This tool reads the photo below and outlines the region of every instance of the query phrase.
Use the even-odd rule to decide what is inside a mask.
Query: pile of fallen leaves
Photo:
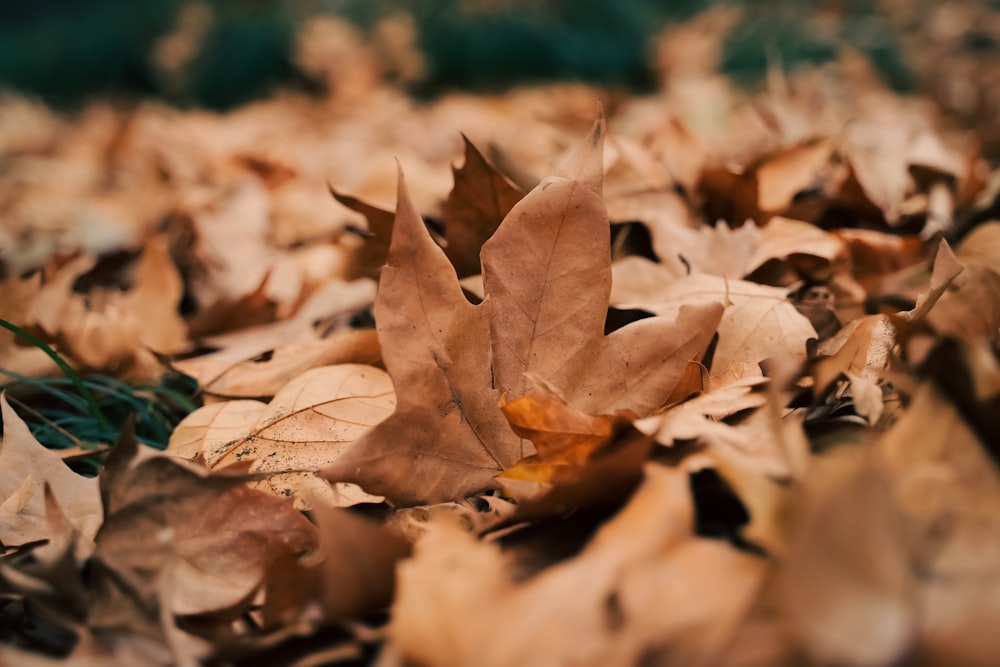
[[[1,317],[47,341],[75,368],[138,381],[177,370],[198,380],[203,405],[176,428],[166,453],[139,446],[127,424],[96,479],[79,476],[39,443],[4,398],[0,455],[0,662],[20,665],[373,664],[383,665],[994,665],[1000,570],[1000,422],[1000,223],[994,221],[997,185],[971,136],[942,127],[932,106],[885,91],[849,54],[838,67],[771,78],[767,94],[748,98],[708,72],[675,70],[661,93],[635,98],[578,87],[523,90],[494,98],[449,97],[423,107],[355,69],[328,101],[284,96],[223,116],[146,106],[125,110],[96,104],[72,121],[18,98],[0,102]],[[0,330],[0,368],[26,376],[57,372],[44,352]]]

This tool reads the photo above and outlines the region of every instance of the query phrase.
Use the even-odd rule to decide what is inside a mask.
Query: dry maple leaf
[[[654,318],[638,322],[604,337],[603,329],[611,286],[610,231],[601,196],[603,118],[558,174],[545,180],[514,207],[482,251],[486,303],[475,306],[467,301],[444,252],[435,245],[409,201],[401,175],[396,216],[387,264],[382,270],[375,313],[384,359],[398,395],[397,412],[349,449],[325,475],[333,481],[351,481],[398,504],[432,503],[464,497],[494,485],[493,477],[526,455],[522,441],[512,433],[496,404],[501,395],[520,396],[526,389],[524,374],[532,371],[564,392],[571,405],[594,414],[625,409],[644,414],[664,403],[691,361],[705,350],[721,314],[719,304],[680,308],[675,321]]]
[[[500,412],[491,388],[487,310],[468,302],[443,251],[432,240],[409,200],[400,172],[396,219],[386,265],[382,269],[374,311],[385,364],[397,393],[397,410],[347,451],[325,475],[333,481],[356,481],[368,492],[390,497],[397,504],[420,504],[460,498],[489,486],[493,476],[522,456],[520,444]]]
[[[563,393],[569,404],[594,415],[626,409],[642,415],[662,405],[689,361],[704,352],[722,310],[717,304],[678,308],[674,318],[641,320],[605,336],[603,332],[611,289],[610,230],[602,198],[602,146],[604,126],[603,115],[587,138],[556,175],[545,180],[509,213],[500,228],[482,249],[484,288],[489,304],[494,384],[501,393],[516,397],[524,394],[530,382],[525,373],[536,373]]]
[[[452,168],[454,185],[442,207],[444,238],[439,239],[460,278],[480,273],[479,253],[483,244],[495,231],[508,212],[523,196],[523,191],[513,184],[488,162],[466,136],[462,135],[465,147],[464,162],[461,168]],[[342,194],[330,187],[330,192],[337,201],[348,208],[365,216],[368,226],[363,243],[352,251],[346,274],[347,279],[363,276],[377,277],[388,255],[395,214],[350,196]]]

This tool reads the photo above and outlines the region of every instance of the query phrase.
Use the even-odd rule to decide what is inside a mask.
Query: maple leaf
[[[351,481],[398,504],[428,503],[464,497],[494,485],[493,477],[527,454],[521,441],[510,429],[496,404],[501,395],[518,396],[527,391],[525,373],[534,372],[564,392],[570,405],[594,414],[625,409],[644,414],[659,406],[671,393],[690,361],[704,351],[722,312],[718,304],[680,308],[675,320],[654,318],[638,322],[605,336],[603,330],[611,286],[610,231],[601,195],[603,117],[559,173],[541,183],[512,209],[482,251],[486,302],[475,306],[467,302],[445,253],[433,243],[408,198],[401,174],[397,210],[387,264],[382,270],[375,314],[384,359],[399,398],[396,412],[348,450],[325,474],[332,481]]]
[[[462,137],[465,147],[464,162],[461,168],[452,167],[454,185],[442,207],[444,238],[437,238],[460,278],[480,273],[479,253],[484,242],[492,235],[508,212],[523,196],[523,191],[512,183],[489,163],[463,133]],[[364,276],[377,277],[388,255],[394,221],[394,213],[338,192],[331,187],[330,192],[337,201],[348,208],[365,216],[368,226],[363,243],[352,251],[346,271],[347,279]]]
[[[382,269],[374,311],[384,362],[397,393],[397,411],[346,451],[324,474],[333,481],[354,481],[371,493],[388,496],[397,504],[416,504],[462,497],[489,486],[493,475],[521,458],[520,441],[509,429],[491,388],[487,310],[467,302],[448,259],[428,234],[407,195],[404,178],[400,172],[396,217],[386,265]]]

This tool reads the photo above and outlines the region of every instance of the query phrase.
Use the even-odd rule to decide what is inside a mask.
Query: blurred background
[[[642,90],[656,83],[655,38],[671,25],[685,21],[716,5],[732,10],[720,64],[724,72],[747,84],[759,79],[771,61],[790,67],[833,59],[846,43],[871,58],[886,81],[899,91],[930,83],[932,65],[943,55],[955,56],[965,53],[981,61],[998,59],[996,2],[921,0],[822,0],[814,3],[797,0],[660,0],[423,0],[417,3],[398,0],[100,0],[37,0],[0,3],[0,86],[36,95],[57,107],[72,107],[97,94],[155,96],[177,104],[229,108],[266,94],[276,86],[319,86],[302,60],[302,38],[317,16],[343,17],[368,36],[376,35],[390,50],[411,37],[421,61],[399,63],[391,73],[418,95],[432,96],[451,89],[496,90],[524,82],[575,80]]]
[[[656,86],[663,74],[662,41],[672,27],[712,9],[720,16],[707,24],[721,39],[718,69],[744,86],[760,81],[769,63],[789,68],[834,60],[846,45],[869,58],[884,81],[896,90],[928,92],[946,109],[972,125],[993,124],[1000,108],[1000,0],[821,0],[813,3],[800,0],[617,0],[421,0],[142,0],[36,0],[0,3],[0,87],[39,97],[56,108],[73,109],[95,96],[125,98],[154,97],[175,105],[227,109],[264,96],[280,86],[321,94],[329,82],[317,60],[344,54],[321,43],[345,39],[342,31],[317,29],[317,20],[333,17],[348,22],[382,51],[382,74],[422,98],[452,90],[499,91],[518,84],[545,81],[579,81],[639,91]]]

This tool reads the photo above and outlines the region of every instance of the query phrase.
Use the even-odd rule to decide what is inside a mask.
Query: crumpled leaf
[[[109,459],[100,479],[106,517],[96,538],[96,557],[108,574],[108,588],[100,594],[106,597],[94,602],[102,612],[94,611],[90,621],[100,628],[118,622],[113,601],[119,594],[135,597],[155,620],[161,611],[169,615],[203,614],[247,607],[262,581],[268,562],[284,553],[299,554],[315,544],[315,528],[285,499],[248,488],[240,475],[212,475],[167,456],[143,453],[126,433]]]
[[[512,520],[524,520],[550,514],[564,513],[571,508],[607,505],[624,497],[640,479],[642,466],[652,448],[652,441],[632,428],[627,414],[612,415],[589,415],[568,405],[562,397],[543,382],[539,382],[527,394],[511,401],[502,400],[500,406],[515,433],[532,441],[537,453],[522,460],[498,476],[506,497],[518,501]]]

